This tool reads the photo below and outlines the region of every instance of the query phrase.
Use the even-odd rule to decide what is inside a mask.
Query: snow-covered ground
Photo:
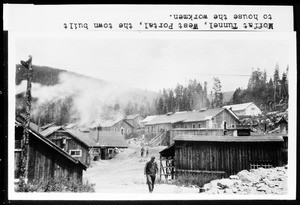
[[[157,147],[149,148],[149,153],[148,157],[140,157],[140,151],[141,147],[135,144],[131,144],[129,148],[125,149],[121,152],[114,158],[110,160],[92,161],[92,167],[90,167],[84,172],[83,177],[83,181],[87,180],[91,183],[95,183],[95,192],[98,193],[149,193],[144,174],[144,167],[147,161],[149,161],[151,156],[155,156],[158,166],[159,164],[159,152],[166,147],[161,146]],[[153,192],[158,194],[163,193],[171,194],[178,193],[199,193],[199,188],[184,187],[168,184],[156,184]]]

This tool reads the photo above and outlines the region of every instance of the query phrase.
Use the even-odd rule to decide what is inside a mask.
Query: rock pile
[[[287,194],[287,166],[283,167],[279,167],[266,169],[262,168],[256,169],[252,169],[249,171],[245,170],[241,171],[236,175],[232,175],[228,178],[214,180],[207,184],[205,184],[201,190],[208,194]]]

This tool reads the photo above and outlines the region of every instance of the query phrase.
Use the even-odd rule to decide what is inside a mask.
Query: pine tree
[[[275,68],[273,80],[274,88],[274,102],[278,102],[280,100],[279,89],[279,80],[280,82],[279,75],[279,67],[278,63],[276,63]]]
[[[221,87],[222,89],[221,83],[218,77],[213,77],[213,88],[212,88],[214,93],[213,106],[214,107],[222,107],[223,101],[222,103],[223,99],[223,95],[221,91]]]

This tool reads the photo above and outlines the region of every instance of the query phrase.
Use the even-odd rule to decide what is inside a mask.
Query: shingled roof
[[[114,147],[127,148],[128,146],[123,135],[120,134],[122,133],[107,131],[95,131],[83,132],[76,130],[67,130],[70,134],[77,138],[81,141],[88,145],[90,147],[101,147],[99,146],[108,147]],[[99,135],[99,141],[97,141],[98,137]]]

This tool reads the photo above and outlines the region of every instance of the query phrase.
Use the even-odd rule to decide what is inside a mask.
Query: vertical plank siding
[[[269,164],[273,166],[282,166],[282,156],[281,152],[282,142],[195,142],[191,143],[176,141],[175,148],[175,152],[176,168],[183,170],[191,170],[224,171],[228,177],[228,175],[235,174],[240,171],[246,169],[250,169],[250,164]]]
[[[73,164],[67,159],[63,157],[59,156],[59,154],[49,147],[35,138],[31,136],[29,143],[30,150],[29,151],[30,155],[29,160],[29,165],[28,180],[31,181],[37,180],[38,181],[43,181],[53,177],[57,179],[58,178],[68,179],[76,181],[81,180],[82,174],[82,169],[81,169]]]

